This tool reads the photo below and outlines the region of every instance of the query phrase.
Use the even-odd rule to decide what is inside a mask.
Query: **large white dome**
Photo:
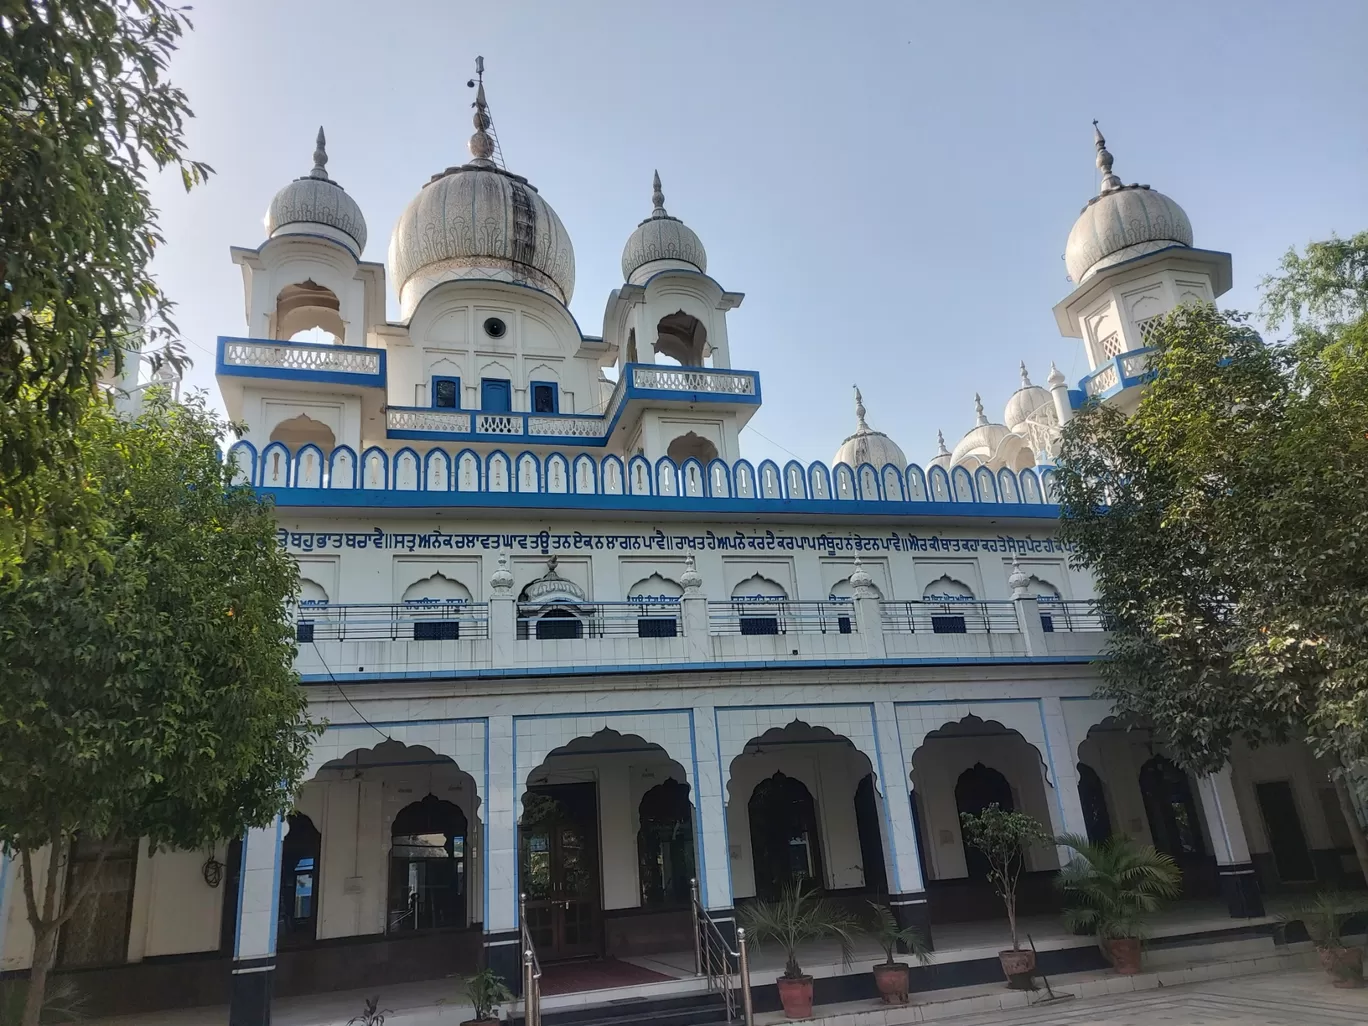
[[[1018,470],[1032,465],[1034,461],[1027,441],[1005,425],[991,423],[987,420],[980,397],[975,395],[977,423],[957,444],[951,454],[950,462],[952,466],[965,465],[971,467],[983,465],[995,470],[1006,467]]]
[[[1175,201],[1145,185],[1124,185],[1112,171],[1113,159],[1100,132],[1095,128],[1096,161],[1103,174],[1101,192],[1088,203],[1073,226],[1066,245],[1065,260],[1069,276],[1077,285],[1082,283],[1103,268],[1176,245],[1190,247],[1193,242],[1192,228],[1186,213]]]
[[[907,462],[905,455],[899,446],[883,433],[870,429],[865,420],[866,411],[858,387],[855,391],[857,422],[857,431],[843,441],[833,458],[833,466],[842,462],[856,469],[865,462],[880,470],[887,464],[895,466],[900,472],[906,470]]]
[[[548,293],[567,306],[573,295],[575,279],[574,255],[570,239],[556,212],[524,178],[505,171],[490,160],[495,146],[486,130],[490,125],[481,84],[476,101],[475,132],[469,143],[472,161],[434,176],[402,212],[390,239],[389,271],[399,290],[402,315],[410,316],[423,295],[442,282],[457,279],[493,279],[527,285]]]
[[[656,171],[653,181],[653,210],[651,216],[639,224],[627,241],[622,256],[621,264],[624,281],[632,281],[634,272],[646,265],[662,261],[688,265],[706,273],[707,263],[706,252],[698,236],[680,220],[666,213],[660,178]]]
[[[325,169],[327,161],[325,134],[321,126],[317,135],[313,169],[310,174],[290,182],[273,197],[265,217],[265,228],[269,239],[286,234],[322,234],[354,247],[358,259],[367,242],[367,227],[359,205],[340,185],[329,178]]]

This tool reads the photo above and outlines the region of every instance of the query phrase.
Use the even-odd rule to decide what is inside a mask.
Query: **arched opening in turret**
[[[688,458],[697,458],[703,467],[707,467],[712,460],[718,458],[718,449],[713,442],[691,431],[672,440],[667,449],[667,455],[677,466],[681,466]]]
[[[708,345],[706,327],[695,317],[680,310],[661,319],[657,326],[658,336],[653,349],[659,354],[674,360],[684,366],[700,367],[705,365],[705,359],[711,350]]]
[[[287,285],[278,295],[274,321],[275,339],[324,344],[342,344],[345,340],[345,328],[340,313],[340,301],[334,292],[309,278],[302,283]]]
[[[328,426],[304,414],[300,414],[277,425],[270,435],[270,442],[281,442],[295,452],[304,445],[311,443],[318,446],[323,453],[330,453],[336,444],[335,434]]]

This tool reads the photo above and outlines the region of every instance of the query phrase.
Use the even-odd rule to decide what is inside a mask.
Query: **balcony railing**
[[[637,365],[632,367],[632,384],[636,389],[751,396],[757,393],[757,380],[753,373],[717,370],[692,369]]]
[[[488,603],[439,601],[392,604],[360,604],[303,606],[298,610],[296,628],[297,641],[302,644],[324,641],[444,641],[488,638],[489,634]]]
[[[1014,605],[1011,601],[979,601],[945,602],[904,601],[880,603],[884,630],[891,633],[936,634],[992,634],[1020,633]]]
[[[1151,348],[1127,351],[1109,359],[1081,381],[1082,388],[1086,396],[1093,398],[1142,383],[1147,377]]]
[[[734,600],[708,603],[710,633],[716,635],[779,635],[803,633],[818,634],[850,634],[858,631],[853,603],[845,601]]]
[[[517,614],[517,637],[522,640],[572,640],[609,637],[674,638],[683,635],[679,603],[646,603],[645,602],[580,603],[550,606],[527,604],[520,605]]]
[[[1087,601],[1053,601],[1042,599],[1038,602],[1043,630],[1047,632],[1103,632],[1110,629],[1110,618],[1102,612],[1095,602]]]
[[[384,350],[362,347],[220,337],[218,341],[218,370],[220,374],[353,384],[371,387],[384,387],[386,363]]]

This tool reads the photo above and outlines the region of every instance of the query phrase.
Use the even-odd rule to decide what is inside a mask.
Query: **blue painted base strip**
[[[300,674],[304,684],[327,684],[335,681],[344,682],[402,680],[441,680],[517,678],[535,676],[568,676],[775,669],[805,669],[985,665],[1053,665],[1086,664],[1096,661],[1096,656],[1012,656],[945,657],[903,657],[879,659],[816,659],[584,665],[502,668],[481,668],[461,670],[418,670],[320,674]]]

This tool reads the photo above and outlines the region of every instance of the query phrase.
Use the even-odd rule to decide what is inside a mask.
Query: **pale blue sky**
[[[951,445],[972,425],[975,390],[998,420],[1022,359],[1041,384],[1053,358],[1073,381],[1087,370],[1080,343],[1059,337],[1050,308],[1070,290],[1061,256],[1071,224],[1097,186],[1090,120],[1099,118],[1123,180],[1144,182],[1176,199],[1191,217],[1197,246],[1233,253],[1235,284],[1222,306],[1253,309],[1257,283],[1289,245],[1368,228],[1367,1],[924,3],[564,0],[557,2],[202,0],[174,73],[198,114],[189,131],[192,153],[217,169],[210,185],[186,197],[168,181],[155,188],[169,245],[157,267],[196,362],[189,382],[213,388],[213,340],[245,331],[241,280],[227,247],[262,242],[262,214],[276,189],[308,170],[316,126],[327,127],[331,173],[361,205],[371,234],[365,258],[383,262],[396,217],[434,171],[466,160],[474,55],[484,54],[488,95],[508,168],[529,178],[557,211],[574,241],[578,280],[571,308],[585,333],[598,335],[626,236],[649,211],[651,169],[660,168],[669,210],[696,230],[708,250],[710,274],[747,300],[729,319],[733,364],[761,372],[766,404],[742,437],[747,456],[827,460],[854,423],[849,385],[860,384],[873,426],[890,434],[917,463],[929,459],[938,427]]]

